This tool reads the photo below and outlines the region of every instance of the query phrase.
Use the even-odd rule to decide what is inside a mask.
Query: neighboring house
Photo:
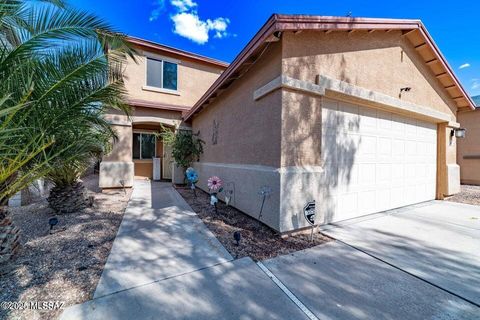
[[[119,112],[112,111],[106,116],[118,134],[118,141],[114,144],[113,149],[108,155],[104,156],[100,165],[100,179],[99,183],[101,188],[132,187],[134,176],[161,179],[171,179],[172,171],[170,152],[155,133],[161,132],[161,126],[175,130],[182,124],[182,113],[188,111],[213,83],[229,64],[195,54],[135,38],[129,38],[130,43],[139,51],[135,61],[128,59],[125,71],[125,84],[128,94],[128,101],[132,108],[132,114],[130,118]]]
[[[200,179],[198,186],[205,189],[207,177],[218,174],[225,182],[226,190],[233,192],[232,205],[282,233],[309,226],[303,214],[316,205],[316,224],[338,221],[443,197],[460,191],[460,175],[456,152],[456,138],[450,133],[459,126],[456,112],[474,110],[474,105],[420,20],[373,19],[290,15],[273,15],[218,79],[183,118],[206,141],[205,152],[196,166]],[[267,192],[264,205],[262,191]]]
[[[472,97],[477,106],[476,110],[465,112],[459,112],[458,117],[458,122],[460,122],[461,126],[466,129],[466,134],[465,138],[458,142],[457,153],[458,151],[458,162],[461,168],[461,182],[465,184],[473,184],[480,185],[480,96]]]

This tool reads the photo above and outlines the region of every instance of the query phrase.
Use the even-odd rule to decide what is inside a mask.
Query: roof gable
[[[274,14],[270,18],[229,66],[185,116],[185,120],[188,120],[214,100],[220,93],[228,88],[232,82],[246,72],[261,54],[268,42],[278,41],[284,31],[300,32],[304,30],[319,30],[327,33],[335,31],[351,32],[355,31],[374,32],[389,32],[393,30],[401,30],[405,38],[409,40],[415,49],[449,95],[455,102],[459,110],[466,109],[475,109],[475,104],[471,98],[466,92],[424,26],[420,20],[359,18],[298,15],[280,15]]]

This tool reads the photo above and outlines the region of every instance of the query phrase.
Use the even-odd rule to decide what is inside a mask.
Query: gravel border
[[[444,199],[447,201],[455,202],[474,205],[480,205],[480,186],[474,185],[461,185],[461,192],[451,197]]]
[[[94,207],[81,212],[58,215],[59,221],[52,234],[49,234],[48,219],[54,215],[45,200],[21,207],[9,209],[10,214],[17,227],[21,230],[21,238],[22,246],[12,265],[13,270],[0,278],[0,301],[21,302],[33,302],[58,301],[63,303],[63,308],[86,301],[93,298],[93,294],[100,277],[119,227],[127,204],[131,194],[131,190],[117,190],[102,194],[98,187],[98,175],[92,175],[83,179],[90,195],[94,196]],[[24,310],[0,310],[0,319],[57,319],[60,315],[63,309],[49,310],[34,310],[29,307]]]
[[[319,232],[315,232],[313,241],[310,241],[310,233],[297,234],[282,238],[279,233],[264,224],[233,207],[226,206],[224,202],[217,202],[218,214],[216,214],[214,209],[209,203],[210,195],[200,189],[196,189],[197,197],[194,196],[193,191],[187,188],[177,187],[176,189],[179,193],[213,233],[234,258],[239,258],[247,256],[256,261],[259,261],[305,249],[325,243],[332,240]],[[233,238],[233,233],[238,230],[241,234],[241,240],[238,246]]]

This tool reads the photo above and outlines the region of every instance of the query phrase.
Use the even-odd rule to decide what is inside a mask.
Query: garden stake
[[[258,218],[259,221],[260,220],[262,216],[264,205],[266,199],[270,194],[272,192],[270,187],[268,186],[262,186],[260,189],[260,190],[259,194],[262,195],[262,202],[259,215]]]
[[[263,195],[263,197],[262,202],[259,215],[258,220],[260,220],[262,216],[263,209],[266,197],[267,196],[265,192]]]

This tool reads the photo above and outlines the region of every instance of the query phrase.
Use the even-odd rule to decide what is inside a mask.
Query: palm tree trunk
[[[8,216],[8,212],[6,206],[0,206],[0,274],[2,274],[6,271],[8,266],[6,263],[12,259],[19,248],[20,243],[19,240],[19,230],[14,224],[10,217]]]
[[[81,211],[89,206],[88,196],[87,191],[85,187],[80,181],[75,181],[72,185],[66,186],[56,186],[50,190],[50,194],[47,200],[48,200],[49,206],[53,209],[58,213],[69,213]]]

